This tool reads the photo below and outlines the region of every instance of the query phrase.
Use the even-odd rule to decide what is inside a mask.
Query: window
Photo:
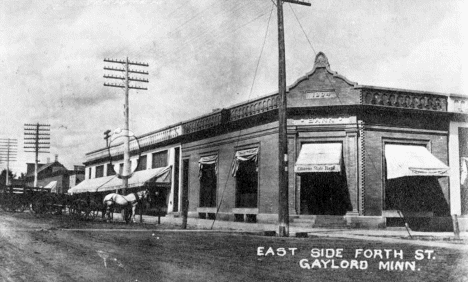
[[[167,150],[165,151],[157,152],[152,154],[152,168],[166,167],[168,164],[168,152]]]
[[[109,162],[109,164],[107,164],[107,176],[111,176],[116,174],[115,170],[114,169],[113,164],[112,166]]]
[[[200,185],[200,198],[199,207],[216,207],[216,201],[217,179],[217,155],[201,158],[199,162],[200,169],[199,173]]]
[[[141,158],[139,160],[138,167],[137,165],[136,171],[146,170],[147,166],[147,155],[143,155],[145,156],[141,156]]]
[[[237,151],[235,157],[232,168],[232,175],[236,177],[236,200],[235,204],[237,208],[257,208],[258,188],[258,179],[257,162],[258,148],[254,148],[245,150]]]
[[[95,178],[99,178],[104,176],[104,165],[98,165],[100,166],[96,166],[95,177]]]
[[[88,169],[88,178],[91,179],[92,177],[91,172],[92,174],[92,169],[90,166]]]
[[[122,175],[123,171],[124,165],[122,162],[120,165],[119,163],[119,175]]]
[[[240,208],[243,207],[247,207],[252,208],[257,207],[257,202],[258,178],[257,165],[255,160],[248,160],[240,163],[236,176],[236,207]]]

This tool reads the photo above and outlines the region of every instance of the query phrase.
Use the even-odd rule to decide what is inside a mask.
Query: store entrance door
[[[301,175],[300,204],[300,212],[304,215],[345,215],[346,211],[350,209],[350,204],[349,193],[347,189],[346,180],[340,173],[329,173],[318,172],[316,173],[305,173]]]

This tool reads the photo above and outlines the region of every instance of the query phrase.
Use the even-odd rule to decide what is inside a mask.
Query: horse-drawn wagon
[[[35,214],[43,214],[47,213],[60,214],[65,207],[63,196],[54,193],[50,193],[50,190],[39,187],[29,187],[22,185],[10,185],[8,186],[2,186],[0,190],[0,205],[3,210],[13,212],[22,212],[28,209]]]

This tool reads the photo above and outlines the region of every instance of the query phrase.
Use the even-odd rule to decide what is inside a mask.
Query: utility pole
[[[279,74],[278,78],[279,82],[279,102],[278,108],[279,130],[278,154],[279,172],[279,194],[278,217],[279,230],[277,234],[281,237],[289,237],[289,212],[288,179],[288,150],[287,127],[287,109],[286,86],[286,67],[284,34],[283,11],[283,2],[287,2],[302,5],[310,6],[311,4],[305,1],[295,0],[277,0],[277,5],[278,39],[279,61]]]
[[[50,153],[49,149],[50,149],[50,124],[41,124],[37,123],[35,124],[24,124],[25,128],[24,129],[24,146],[25,152],[31,152],[35,153],[35,164],[34,183],[34,187],[37,187],[38,175],[38,171],[39,153]]]
[[[129,117],[129,89],[144,90],[148,90],[145,88],[133,85],[130,85],[130,81],[139,82],[143,82],[147,83],[150,82],[146,79],[131,77],[128,75],[131,73],[143,75],[148,75],[149,73],[145,71],[132,70],[128,67],[131,65],[148,67],[149,65],[146,63],[134,62],[129,61],[128,56],[126,60],[104,59],[104,62],[121,64],[123,68],[104,67],[105,70],[122,72],[126,75],[122,76],[104,75],[104,78],[122,80],[124,84],[108,83],[104,83],[104,86],[122,88],[124,89],[124,126],[123,130],[125,135],[124,136],[124,163],[122,175],[123,185],[123,193],[125,194],[126,190],[128,187],[128,179],[130,175],[130,150]]]
[[[6,159],[6,186],[8,186],[10,182],[9,181],[9,163],[13,161],[16,161],[17,149],[17,139],[5,138],[0,138],[0,161],[5,161]]]

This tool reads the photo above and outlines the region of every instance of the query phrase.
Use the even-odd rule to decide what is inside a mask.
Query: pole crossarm
[[[120,84],[108,83],[104,83],[104,86],[112,87],[125,88],[125,86]]]
[[[143,66],[147,67],[150,65],[146,63],[136,62],[122,60],[110,59],[104,59],[105,62],[113,63],[117,63],[133,65]]]
[[[135,86],[130,86],[127,88],[131,89],[142,90],[148,90],[148,88],[141,87]]]
[[[307,6],[311,6],[311,3],[307,1],[303,0],[305,1],[297,0],[282,0],[283,2],[287,2],[289,3],[302,5]]]
[[[114,68],[110,67],[104,67],[104,70],[116,71],[125,72],[125,70],[123,69]]]
[[[130,81],[144,82],[147,83],[150,81],[147,79],[142,79],[130,77],[127,79]]]
[[[125,80],[125,77],[117,76],[109,75],[105,75],[102,77],[112,79],[116,79]]]
[[[131,73],[141,74],[148,75],[149,73],[145,71],[131,70],[129,68],[128,72]]]

